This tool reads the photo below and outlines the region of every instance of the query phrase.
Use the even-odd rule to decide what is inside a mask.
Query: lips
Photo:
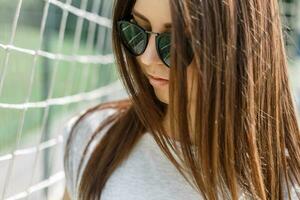
[[[153,79],[159,80],[168,81],[168,79],[163,78],[155,76],[153,76],[149,74],[148,75],[149,77]]]
[[[154,86],[155,87],[164,87],[168,86],[169,82],[169,80],[167,79],[162,78],[155,76],[151,76],[153,75],[148,74],[148,76],[150,84]]]

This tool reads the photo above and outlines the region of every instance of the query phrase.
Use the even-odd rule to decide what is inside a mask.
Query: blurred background
[[[64,188],[64,174],[62,166],[62,127],[70,117],[85,109],[101,102],[120,98],[126,94],[119,81],[116,73],[111,46],[111,14],[112,0],[106,0],[8,0],[0,0],[0,151],[0,199],[60,199]]]
[[[126,94],[119,80],[112,54],[111,43],[111,16],[112,0],[0,0],[0,141],[0,199],[61,199],[64,188],[64,174],[62,164],[62,127],[70,117],[89,107],[104,101],[123,98]],[[300,4],[297,0],[283,0],[280,4],[286,48],[288,57],[290,81],[298,110],[300,110]]]

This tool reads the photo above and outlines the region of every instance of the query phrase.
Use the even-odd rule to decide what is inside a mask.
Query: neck
[[[173,140],[174,140],[174,136],[172,136],[170,128],[170,115],[169,108],[167,108],[167,110],[162,122],[162,124],[166,132],[168,137]],[[190,108],[189,107],[190,111],[190,117],[189,116],[188,120],[190,132],[192,136],[192,143],[195,143],[193,142],[195,138],[194,137],[194,133],[195,132],[191,131],[191,126],[192,128],[190,121],[193,123],[194,123],[194,112],[191,112],[192,111],[194,111],[194,109]],[[175,137],[175,140],[179,140],[180,139]]]

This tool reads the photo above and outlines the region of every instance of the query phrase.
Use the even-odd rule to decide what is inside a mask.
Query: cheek
[[[145,74],[145,68],[141,62],[139,57],[136,57],[136,61],[142,72]]]

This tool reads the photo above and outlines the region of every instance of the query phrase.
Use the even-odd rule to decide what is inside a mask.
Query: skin
[[[171,17],[169,0],[137,0],[133,8],[133,16],[136,22],[146,30],[158,33],[171,32],[171,28],[170,26],[172,23]],[[155,45],[155,35],[151,33],[148,44],[145,51],[142,55],[136,57],[137,61],[141,67],[145,75],[149,74],[164,78],[169,80],[170,69],[162,62],[157,53]],[[196,88],[196,76],[192,76],[196,74],[196,69],[194,61],[189,65],[187,70],[188,90],[189,110],[190,118],[190,122],[194,123],[194,111]],[[166,104],[169,104],[169,84],[162,86],[153,86],[156,95],[158,99]],[[162,123],[168,134],[171,138],[169,123],[170,118],[168,110]],[[143,14],[143,17],[139,16]]]

